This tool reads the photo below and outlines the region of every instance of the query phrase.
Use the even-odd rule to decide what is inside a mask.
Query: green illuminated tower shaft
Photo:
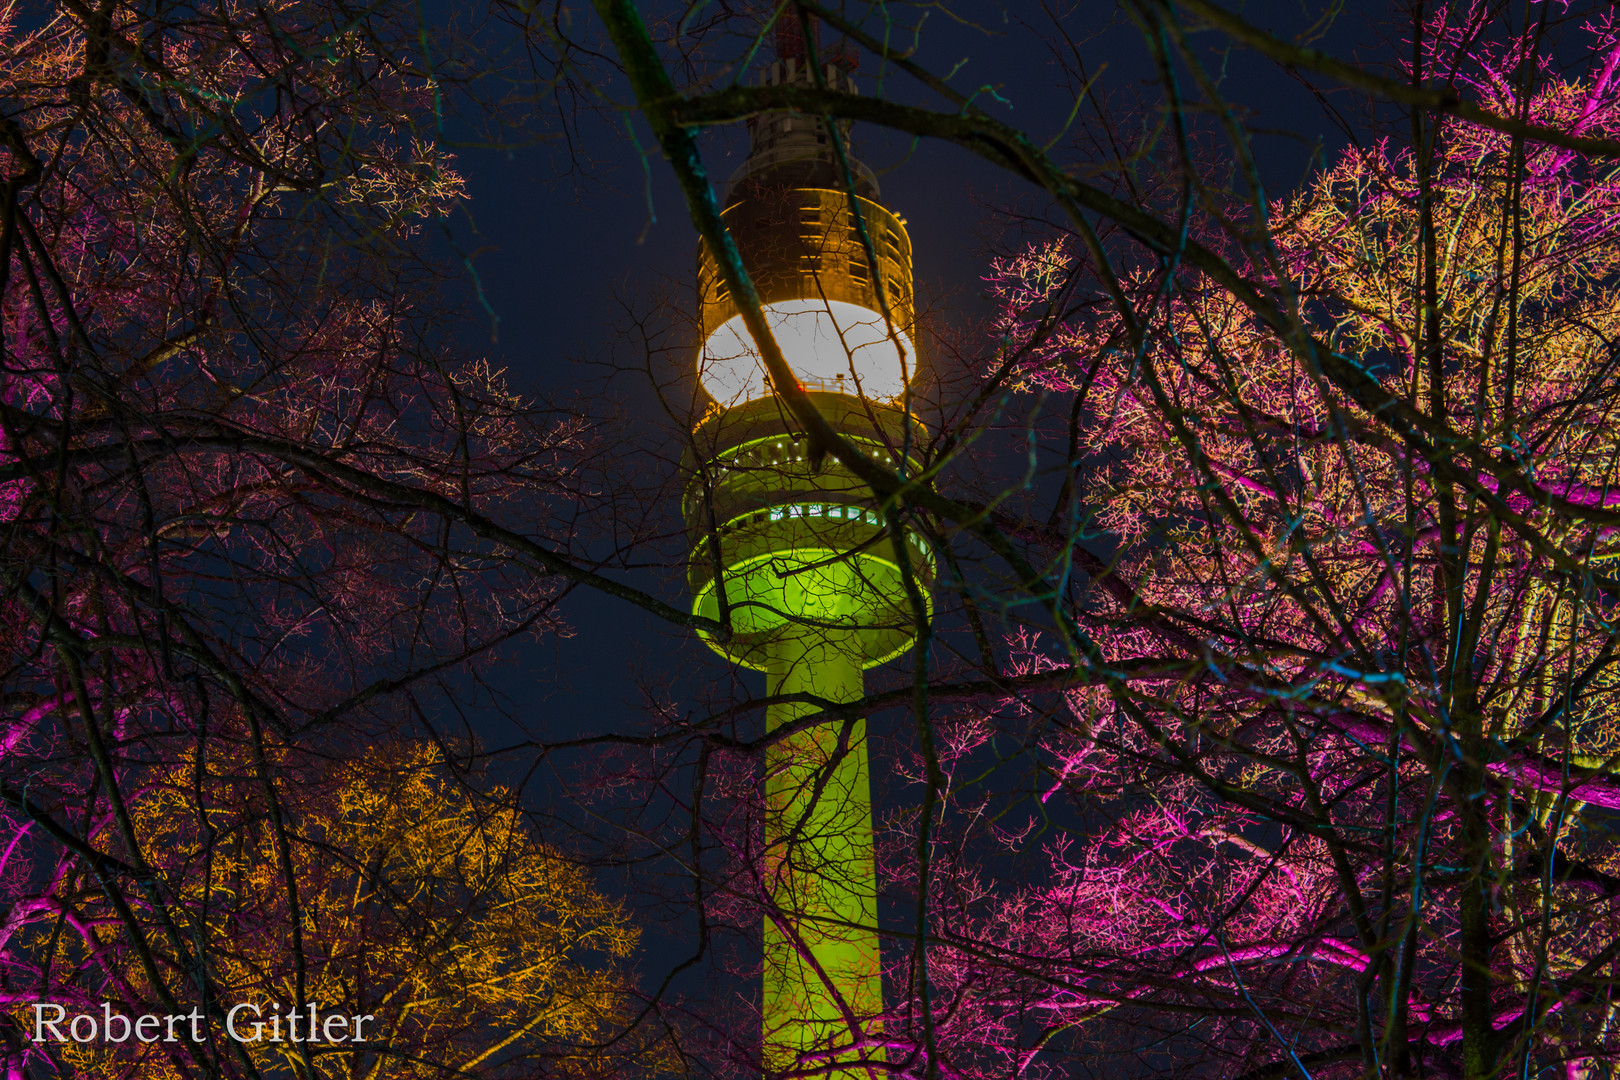
[[[849,1043],[852,1029],[875,1035],[869,1019],[880,1012],[882,1003],[873,855],[869,766],[864,717],[845,723],[819,723],[773,744],[766,756],[766,882],[782,919],[767,918],[763,929],[765,1042],[784,1056]],[[767,690],[772,696],[805,693],[837,702],[857,700],[864,696],[862,667],[846,651],[784,641],[767,672]],[[816,709],[810,705],[793,703],[769,706],[766,723],[773,731]]]
[[[695,431],[683,508],[692,548],[689,576],[697,614],[730,624],[731,635],[710,645],[737,663],[766,673],[768,694],[815,698],[769,706],[766,727],[783,735],[766,751],[764,787],[766,845],[759,884],[769,904],[763,928],[763,1045],[765,1069],[862,1073],[861,1062],[881,1062],[882,996],[866,721],[842,716],[794,726],[823,707],[864,698],[863,672],[903,652],[914,638],[914,620],[895,547],[901,544],[926,596],[932,573],[931,554],[914,534],[891,535],[871,491],[835,458],[812,460],[804,434],[773,389],[710,252],[699,252],[702,335],[700,378],[714,405]],[[917,471],[907,449],[921,442],[919,424],[892,400],[902,393],[914,367],[910,241],[902,220],[878,203],[872,173],[855,162],[852,194],[821,120],[781,112],[750,119],[751,153],[730,187],[723,217],[762,299],[767,324],[816,408],[847,441],[883,465]],[[806,45],[780,20],[777,58],[761,81],[813,85]],[[819,72],[824,85],[853,93],[848,61],[837,57]]]

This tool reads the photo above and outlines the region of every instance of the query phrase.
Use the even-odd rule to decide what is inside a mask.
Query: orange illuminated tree
[[[355,1076],[382,1080],[479,1074],[483,1065],[568,1072],[571,1059],[557,1047],[601,1044],[629,1018],[622,965],[637,940],[622,906],[602,896],[582,870],[542,843],[527,817],[509,808],[500,786],[486,786],[475,799],[436,748],[399,745],[355,761],[276,768],[288,790],[280,805],[290,846],[283,861],[260,779],[244,754],[218,753],[200,778],[186,765],[152,777],[135,797],[134,831],[146,851],[159,853],[173,913],[188,929],[194,954],[206,957],[222,1004],[250,1006],[236,1018],[247,1056],[259,1075]],[[76,915],[65,932],[42,920],[29,923],[12,946],[42,970],[57,969],[69,1011],[95,1013],[109,996],[131,1015],[156,996],[111,910],[87,897],[83,873],[64,875],[52,899]],[[56,1047],[70,1074],[99,1077],[181,1077],[190,1070],[172,1046],[128,1040]],[[295,1000],[315,1004],[318,1017],[345,1017],[315,1034],[277,1020],[278,1041],[271,1041],[269,1017],[291,1014]],[[182,970],[183,959],[163,949],[162,927],[148,925],[160,971]],[[93,979],[75,988],[72,973],[110,972],[110,985]],[[222,1050],[228,1033],[209,1023],[212,1048]],[[116,837],[95,834],[88,841],[116,849]],[[286,938],[298,926],[296,949]]]

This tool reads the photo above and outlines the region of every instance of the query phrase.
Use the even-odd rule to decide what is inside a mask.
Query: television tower
[[[806,694],[835,704],[864,698],[863,672],[904,652],[914,638],[914,620],[893,538],[871,490],[831,456],[815,461],[803,431],[778,397],[710,252],[704,249],[698,267],[703,345],[698,358],[700,382],[714,403],[695,431],[683,511],[692,549],[689,578],[697,614],[731,623],[732,637],[709,645],[737,664],[766,673],[768,695]],[[876,460],[914,476],[921,427],[899,402],[915,370],[911,247],[903,219],[882,205],[873,172],[850,157],[841,166],[822,118],[776,111],[749,119],[750,153],[727,187],[723,219],[759,292],[766,321],[803,389],[840,435]],[[866,1072],[858,1063],[882,1061],[882,995],[866,721],[827,719],[785,735],[766,750],[763,881],[771,905],[763,926],[763,1046],[766,1071]],[[761,75],[760,84],[816,86],[815,62],[824,87],[853,94],[854,57],[818,51],[791,19],[778,19],[775,61]],[[932,580],[932,557],[922,541],[907,531],[900,541],[925,598]],[[768,706],[767,729],[774,731],[820,709],[799,701]]]

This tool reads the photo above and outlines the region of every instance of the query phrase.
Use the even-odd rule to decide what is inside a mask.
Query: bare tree
[[[664,700],[645,725],[527,747],[538,763],[573,757],[572,836],[667,903],[686,957],[644,977],[637,1009],[598,996],[555,1046],[448,1064],[517,1075],[557,1059],[628,1071],[957,1075],[1436,1076],[1613,1072],[1614,912],[1611,529],[1617,45],[1606,8],[1392,8],[1382,67],[1274,34],[1207,0],[1130,2],[1118,14],[1158,81],[1129,105],[1094,100],[1093,12],[949,4],[699,6],[647,13],[625,0],[595,0],[593,20],[565,6],[497,10],[526,47],[533,90],[651,126],[724,294],[753,339],[792,458],[758,463],[763,484],[837,476],[903,585],[906,654],[855,701],[777,679],[763,697],[724,680],[701,710]],[[593,493],[578,477],[604,450],[585,418],[545,413],[438,341],[411,224],[457,196],[457,178],[422,121],[457,68],[412,67],[414,16],[319,6],[180,14],[71,6],[7,34],[5,273],[6,778],[13,835],[6,963],[48,991],[70,978],[27,950],[85,910],[122,935],[84,987],[133,972],[164,1011],[223,1001],[217,940],[195,947],[195,868],[158,859],[145,825],[191,774],[185,851],[223,858],[204,792],[220,762],[257,787],[242,823],[278,864],[265,917],[303,935],[302,900],[358,869],[312,859],[344,789],[309,779],[401,720],[444,743],[430,772],[459,781],[479,830],[508,827],[519,796],[468,775],[474,740],[451,740],[425,689],[519,636],[554,625],[560,595],[591,589],[740,654],[749,616],[607,568],[637,559],[722,579],[729,520],[679,524],[676,491],[708,490],[692,325],[631,306],[669,428],[628,471],[668,477],[663,503]],[[863,435],[797,375],[772,336],[748,247],[731,243],[701,131],[750,119],[801,119],[826,140],[830,191],[858,206],[849,123],[955,144],[1025,184],[1036,209],[984,270],[997,309],[988,328],[909,326],[925,367],[895,402],[850,394],[878,420]],[[811,848],[794,829],[764,828],[767,806],[832,801],[867,717],[879,806],[875,933],[885,964],[881,1003],[848,1000],[826,1046],[784,1062],[767,1052],[755,996],[763,938],[806,914],[774,882]],[[986,92],[915,60],[942,15],[967,24],[1006,14],[1063,57],[1053,130],[1019,130]],[[1289,195],[1266,189],[1252,114],[1231,98],[1231,64],[1277,64],[1341,107],[1356,142]],[[824,80],[753,80],[783,19],[796,26],[812,72],[862,58],[861,95]],[[233,1076],[262,1066],[225,1044],[155,1067]],[[307,1002],[314,934],[281,953],[295,1005]],[[612,905],[581,885],[606,939],[628,941]],[[337,1062],[295,1054],[274,1066],[313,1078]],[[592,545],[629,508],[631,545]]]
[[[7,1076],[445,1076],[567,1066],[623,1006],[623,961],[634,935],[623,915],[483,770],[472,735],[455,722],[452,678],[479,674],[503,645],[554,630],[568,571],[593,576],[551,548],[545,525],[521,534],[492,522],[543,522],[592,439],[588,424],[523,401],[489,365],[459,356],[440,328],[458,316],[423,242],[423,226],[461,197],[462,181],[431,135],[436,86],[414,59],[420,27],[413,11],[313,3],[188,8],[66,3],[0,11],[4,190],[0,224],[0,655],[4,1033]],[[340,1008],[353,1024],[340,1039],[238,1040],[224,1026],[234,1005],[297,1016]],[[129,1037],[128,1017],[195,1016],[188,1039]],[[68,1019],[64,1039],[37,1026],[55,1009]],[[361,1039],[357,1015],[380,1017]]]

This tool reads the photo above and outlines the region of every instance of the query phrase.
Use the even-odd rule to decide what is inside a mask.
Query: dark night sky
[[[578,361],[599,357],[612,332],[614,291],[655,290],[661,281],[690,281],[696,238],[665,163],[650,161],[651,201],[657,220],[650,222],[642,162],[622,129],[591,119],[583,125],[589,169],[562,179],[556,144],[501,150],[463,147],[456,152],[471,193],[468,214],[451,224],[459,250],[476,253],[477,280],[500,323],[494,341],[488,316],[470,318],[457,334],[467,349],[507,367],[516,385],[556,396],[598,375]],[[578,635],[527,650],[499,676],[516,712],[535,734],[549,737],[645,725],[635,673],[644,673],[678,699],[706,681],[727,678],[723,663],[625,603],[581,592],[564,609]],[[995,227],[985,207],[1029,195],[1022,182],[952,146],[924,145],[909,155],[881,133],[856,129],[857,148],[881,173],[884,202],[910,220],[919,295],[932,294],[969,316],[979,310],[985,243]],[[1046,139],[1060,127],[1072,103],[1045,40],[990,3],[982,5],[988,35],[935,16],[927,22],[915,60],[939,73],[962,63],[952,83],[962,90],[993,83],[1009,107],[991,103],[1000,116]],[[1332,154],[1345,140],[1299,83],[1265,60],[1239,52],[1230,60],[1226,88],[1233,98],[1256,109],[1253,126],[1294,134],[1257,140],[1273,196],[1297,185],[1316,139]],[[1131,95],[1153,72],[1139,33],[1107,2],[1095,2],[1095,27],[1113,26],[1080,47],[1089,71],[1107,65],[1098,83],[1106,92]],[[1310,23],[1299,0],[1272,0],[1243,8],[1251,22],[1294,35]],[[1350,15],[1319,45],[1344,56],[1377,44],[1364,16]],[[721,180],[741,162],[745,142],[711,138],[710,173]],[[622,379],[615,388],[632,418],[650,411],[650,395]],[[639,577],[638,581],[682,603],[675,576]],[[486,716],[485,736],[497,744],[512,729]],[[859,74],[863,93],[872,93],[872,61]],[[1038,10],[1017,0],[1007,11]],[[889,93],[911,93],[898,78]]]

